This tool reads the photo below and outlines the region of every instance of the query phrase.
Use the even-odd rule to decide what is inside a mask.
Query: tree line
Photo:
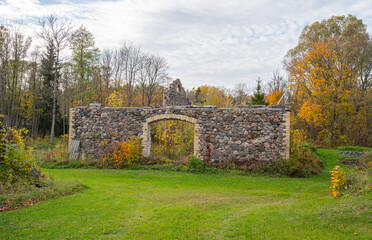
[[[31,49],[32,38],[25,35],[17,24],[0,27],[0,112],[6,126],[18,128],[24,126],[30,127],[32,135],[35,139],[39,133],[43,138],[46,134],[50,134],[50,143],[55,135],[67,134],[68,130],[69,109],[76,106],[86,105],[90,103],[100,103],[106,106],[145,106],[162,105],[162,93],[163,83],[169,79],[168,72],[168,64],[163,57],[144,52],[134,44],[123,42],[119,47],[100,50],[95,46],[94,36],[84,25],[75,30],[70,21],[61,21],[52,15],[39,20],[40,27],[33,37],[41,40],[44,46],[37,46]],[[69,50],[70,54],[68,57],[61,55]]]
[[[17,127],[28,126],[33,137],[49,135],[52,143],[54,135],[66,134],[68,130],[69,109],[76,106],[88,105],[90,103],[100,103],[104,106],[127,107],[162,106],[164,85],[170,81],[167,62],[163,57],[143,52],[138,46],[124,41],[119,47],[100,50],[95,46],[94,37],[84,25],[75,30],[70,22],[60,20],[52,15],[39,20],[40,26],[33,37],[42,40],[43,45],[30,49],[32,38],[24,35],[17,24],[0,27],[0,113],[5,116],[7,126]],[[348,144],[372,146],[372,96],[371,91],[372,41],[365,24],[354,16],[334,16],[328,19],[308,25],[303,29],[296,47],[288,51],[283,62],[286,73],[285,77],[279,70],[274,71],[271,78],[264,83],[258,76],[255,89],[249,89],[247,83],[240,83],[231,89],[215,86],[204,85],[186,91],[189,98],[195,104],[213,105],[220,107],[234,107],[241,104],[270,105],[290,103],[291,111],[292,129],[297,129],[310,141],[331,147]],[[70,53],[66,56],[66,49]]]

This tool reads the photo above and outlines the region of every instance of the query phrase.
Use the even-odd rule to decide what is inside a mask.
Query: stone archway
[[[143,149],[142,152],[143,156],[148,157],[150,157],[151,147],[151,123],[158,121],[165,120],[179,120],[188,122],[194,124],[194,148],[193,152],[194,156],[195,156],[199,157],[199,140],[200,132],[199,134],[200,126],[197,122],[197,119],[188,116],[175,114],[160,114],[162,115],[158,115],[145,119],[147,120],[143,123],[142,132],[142,145]]]

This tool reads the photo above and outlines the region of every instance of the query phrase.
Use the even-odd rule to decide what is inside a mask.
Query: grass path
[[[18,210],[0,213],[0,239],[355,239],[372,239],[372,229],[371,194],[358,198],[333,199],[328,191],[329,181],[328,171],[336,162],[337,156],[331,151],[319,150],[320,157],[327,159],[327,168],[322,175],[304,179],[297,179],[262,176],[248,176],[229,174],[220,175],[157,171],[99,170],[85,169],[45,170],[57,179],[79,180],[89,187],[82,192],[69,196],[63,197]]]

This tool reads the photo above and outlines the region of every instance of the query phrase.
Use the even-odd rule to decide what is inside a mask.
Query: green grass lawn
[[[26,208],[0,213],[0,239],[372,239],[372,228],[371,193],[364,197],[333,199],[328,190],[330,183],[328,171],[335,165],[338,157],[334,151],[319,150],[320,157],[327,159],[326,168],[322,175],[299,179],[280,177],[228,174],[195,174],[189,173],[146,170],[137,170],[53,169],[43,170],[58,179],[79,180],[89,188],[76,194],[51,200]]]

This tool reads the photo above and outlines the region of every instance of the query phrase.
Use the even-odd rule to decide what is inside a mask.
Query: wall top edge
[[[211,110],[215,109],[227,111],[242,111],[246,110],[253,111],[290,111],[290,107],[288,106],[276,105],[269,106],[259,105],[254,106],[244,105],[238,105],[235,109],[231,108],[218,108],[215,106],[201,106],[197,105],[179,106],[154,107],[103,107],[99,104],[92,104],[89,106],[78,106],[71,109],[87,109],[120,110],[174,110],[196,110],[200,109],[207,110]]]

